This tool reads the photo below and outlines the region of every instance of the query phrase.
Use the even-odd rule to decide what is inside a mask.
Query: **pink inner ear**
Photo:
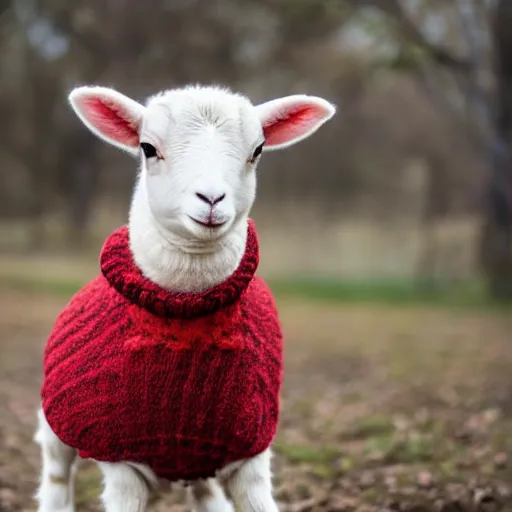
[[[282,144],[301,136],[309,131],[323,116],[325,112],[315,105],[299,104],[287,108],[283,111],[279,111],[267,119],[263,124],[263,128],[266,144],[271,145],[277,145]]]
[[[127,146],[136,147],[139,141],[139,136],[138,131],[139,125],[139,121],[130,116],[126,110],[120,105],[103,98],[92,97],[81,100],[82,109],[86,117],[93,126],[106,137],[110,138]]]

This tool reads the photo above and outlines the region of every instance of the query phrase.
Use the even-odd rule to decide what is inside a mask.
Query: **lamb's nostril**
[[[196,192],[196,196],[201,200],[206,203],[211,204],[211,202],[209,198],[208,198],[204,195],[200,193]]]
[[[215,199],[213,204],[216,204],[220,202],[225,198],[226,194],[221,194],[223,195],[219,196]]]
[[[205,195],[198,192],[196,192],[196,196],[202,201],[212,206],[213,206],[220,202],[225,198],[226,194],[223,194],[219,196],[215,197]]]

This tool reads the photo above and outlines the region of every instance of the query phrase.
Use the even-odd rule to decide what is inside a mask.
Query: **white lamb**
[[[273,298],[261,279],[253,275],[258,264],[257,241],[249,214],[255,198],[257,165],[263,151],[285,148],[309,136],[334,115],[336,108],[321,98],[298,94],[254,106],[247,98],[223,88],[194,86],[166,91],[150,97],[145,106],[107,87],[78,87],[68,97],[76,114],[91,131],[111,144],[140,157],[140,171],[129,214],[128,233],[120,232],[105,246],[101,261],[103,274],[74,298],[58,319],[58,330],[73,340],[50,341],[45,354],[45,380],[36,438],[42,453],[42,475],[38,494],[39,512],[74,512],[73,483],[77,454],[98,453],[95,457],[104,475],[103,503],[107,512],[146,512],[150,489],[162,479],[190,482],[191,507],[200,512],[218,512],[236,509],[245,512],[271,512],[278,511],[272,495],[269,442],[275,426],[267,427],[266,418],[277,423],[277,397],[280,384],[280,353],[272,357],[272,350],[280,351],[280,330],[273,316]],[[89,339],[111,340],[134,329],[152,329],[153,315],[164,325],[152,331],[158,340],[137,336],[120,345],[135,368],[145,356],[143,350],[158,351],[159,361],[179,351],[203,350],[194,337],[199,330],[212,329],[212,345],[221,363],[213,363],[212,356],[203,356],[218,377],[234,378],[233,391],[249,382],[254,383],[228,409],[248,422],[230,430],[224,412],[219,439],[230,437],[237,443],[245,442],[251,456],[241,459],[220,445],[209,448],[221,462],[213,475],[190,481],[189,475],[200,474],[199,462],[193,460],[172,470],[173,460],[126,460],[112,433],[91,443],[92,432],[115,427],[118,420],[120,436],[130,432],[135,446],[165,454],[167,448],[153,439],[135,439],[148,424],[148,411],[165,414],[165,408],[173,406],[166,395],[175,391],[169,383],[165,393],[133,405],[122,401],[124,390],[121,386],[137,385],[139,374],[123,381],[124,369],[103,371],[102,352],[93,352],[93,341],[90,359],[81,359],[80,350],[89,351]],[[266,368],[276,365],[257,387],[248,367],[232,371],[226,364],[239,347],[257,346],[262,341],[269,344],[260,363]],[[230,399],[222,384],[204,376],[199,393],[188,380],[188,366],[179,391],[195,392],[191,399],[198,424],[207,424],[216,408],[202,401],[200,390],[213,384],[220,401]],[[252,333],[242,323],[251,293],[256,296],[254,306],[274,334]],[[80,386],[99,397],[94,406],[70,393],[72,373]],[[186,431],[174,452],[190,449],[204,454],[203,440],[191,436],[185,445]],[[147,373],[149,393],[173,375]],[[256,453],[249,436],[269,431],[262,449]],[[226,311],[211,324],[211,315],[199,309],[203,300],[214,314],[221,306]],[[101,286],[106,297],[97,304],[86,296]],[[129,410],[135,428],[120,424]],[[124,307],[122,316],[111,304],[114,298]],[[176,318],[174,301],[179,303],[184,318]],[[123,252],[123,235],[130,247]],[[128,276],[119,277],[120,264]],[[147,305],[149,311],[140,309],[136,302]],[[252,408],[262,396],[260,409]],[[45,386],[58,386],[50,393]],[[65,417],[65,427],[56,418]],[[194,367],[199,379],[202,369]],[[192,430],[201,428],[190,422]],[[119,356],[117,347],[111,357]],[[268,386],[273,394],[265,395]]]

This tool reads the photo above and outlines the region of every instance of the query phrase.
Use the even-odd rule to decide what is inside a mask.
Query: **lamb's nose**
[[[217,197],[196,192],[196,196],[202,201],[212,206],[216,205],[224,199],[226,194],[223,194]]]

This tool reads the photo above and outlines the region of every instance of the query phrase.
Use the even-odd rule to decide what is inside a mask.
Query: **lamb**
[[[101,139],[140,158],[140,170],[133,195],[127,226],[117,229],[106,241],[100,257],[101,274],[75,295],[58,317],[45,347],[42,400],[35,439],[42,451],[42,472],[37,498],[40,512],[74,512],[73,481],[79,457],[96,460],[104,476],[103,506],[107,512],[142,512],[147,510],[150,491],[164,481],[187,483],[192,508],[199,512],[233,511],[233,507],[243,512],[277,512],[271,485],[271,444],[277,427],[282,369],[282,333],[274,300],[264,281],[255,274],[260,258],[255,224],[249,216],[256,194],[256,170],[262,153],[287,147],[308,137],[333,116],[336,108],[323,98],[296,94],[254,106],[247,97],[222,87],[196,85],[157,93],[142,104],[110,88],[95,86],[76,87],[68,96],[72,108],[85,125]]]

